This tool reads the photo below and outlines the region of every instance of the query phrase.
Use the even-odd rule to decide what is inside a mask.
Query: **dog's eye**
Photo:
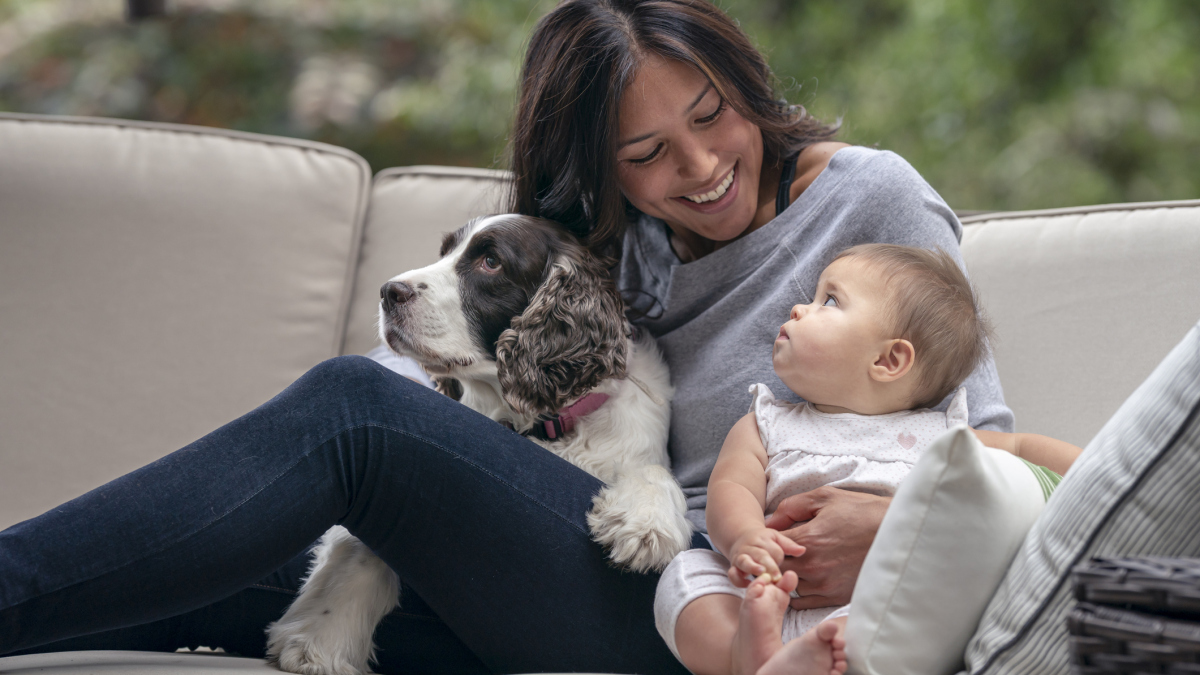
[[[486,270],[494,272],[500,270],[501,266],[499,260],[494,256],[485,256],[483,259],[483,265]]]

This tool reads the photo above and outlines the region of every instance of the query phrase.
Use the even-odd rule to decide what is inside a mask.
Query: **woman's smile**
[[[737,179],[737,168],[736,164],[729,171],[721,182],[714,188],[674,198],[690,208],[701,213],[710,214],[723,211],[737,199],[739,183]]]

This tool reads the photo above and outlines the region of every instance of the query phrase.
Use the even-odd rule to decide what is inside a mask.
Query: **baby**
[[[954,392],[987,352],[987,331],[968,280],[953,260],[943,252],[874,243],[855,247],[840,254],[821,274],[813,303],[794,307],[773,346],[773,365],[781,380],[807,403],[778,403],[764,384],[753,385],[751,411],[730,430],[712,473],[708,489],[707,522],[710,538],[720,553],[698,549],[683,552],[664,570],[655,599],[656,623],[668,645],[693,673],[813,673],[838,675],[846,670],[843,633],[850,606],[799,610],[789,609],[789,598],[799,582],[795,573],[779,571],[785,556],[801,556],[806,549],[763,523],[784,498],[824,485],[891,496],[928,444],[951,427],[967,423],[965,388],[957,390],[945,413],[928,409]],[[975,431],[985,445],[1001,448],[1062,473],[1080,452],[1079,448],[1041,436]]]

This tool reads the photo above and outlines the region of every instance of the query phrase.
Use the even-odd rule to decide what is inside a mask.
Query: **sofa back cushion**
[[[429,166],[394,167],[380,172],[374,180],[344,346],[344,354],[365,354],[379,344],[377,326],[379,290],[383,283],[404,271],[420,268],[437,260],[443,234],[455,230],[472,218],[502,211],[505,204],[506,176],[504,172],[478,169]]]
[[[1200,317],[1200,201],[1116,205],[984,215],[964,219],[962,251],[968,270],[995,325],[994,355],[1007,402],[1015,413],[1017,430],[1044,434],[1084,446]]]
[[[0,529],[41,512],[180,447],[264,402],[316,363],[340,353],[370,176],[366,162],[351,152],[330,146],[265,136],[170,125],[4,114],[0,123]]]

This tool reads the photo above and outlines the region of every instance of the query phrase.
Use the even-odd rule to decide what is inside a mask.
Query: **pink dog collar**
[[[593,393],[586,395],[570,406],[560,411],[558,416],[541,422],[548,440],[554,440],[572,431],[578,420],[600,408],[609,398],[609,394]]]

